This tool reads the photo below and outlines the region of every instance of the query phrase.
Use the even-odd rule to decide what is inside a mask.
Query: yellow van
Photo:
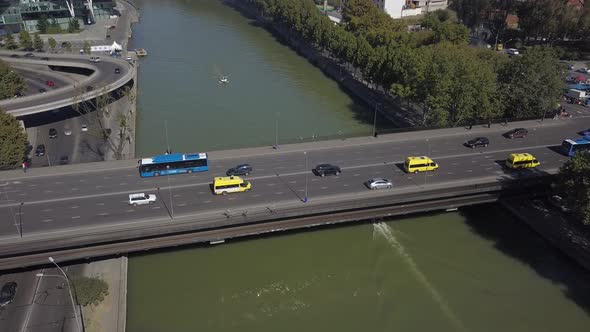
[[[406,172],[411,173],[416,173],[426,171],[431,171],[439,169],[439,165],[433,161],[433,160],[426,156],[421,156],[413,157],[411,156],[406,158],[404,165]]]
[[[247,191],[251,189],[251,183],[242,179],[241,177],[237,176],[232,176],[228,177],[214,177],[213,189],[214,193],[218,195],[226,195],[227,193],[242,192]]]
[[[528,168],[533,168],[539,166],[540,162],[532,155],[528,153],[514,153],[510,154],[506,161],[506,166],[513,169]]]

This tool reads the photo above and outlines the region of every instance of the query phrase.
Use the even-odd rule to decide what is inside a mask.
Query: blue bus
[[[177,153],[175,154],[160,155],[149,158],[145,158],[138,161],[139,165],[139,173],[141,177],[149,177],[158,176],[207,171],[208,169],[208,161],[206,153],[185,154]]]
[[[582,138],[574,140],[570,139],[565,139],[562,144],[562,149],[563,153],[571,157],[573,157],[576,152],[581,151],[590,151],[590,136],[586,136]]]

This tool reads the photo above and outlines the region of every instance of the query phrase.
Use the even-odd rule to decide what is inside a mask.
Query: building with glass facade
[[[37,20],[44,16],[51,21],[55,20],[63,29],[67,29],[70,18],[75,18],[80,20],[86,24],[90,22],[94,23],[113,15],[113,9],[116,5],[114,0],[10,0],[0,0],[0,31],[4,31],[4,33],[15,33],[24,29],[30,32],[37,32]]]

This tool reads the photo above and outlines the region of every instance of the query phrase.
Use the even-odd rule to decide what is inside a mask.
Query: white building
[[[395,19],[403,17],[419,15],[422,14],[440,9],[446,9],[448,5],[448,0],[373,0],[378,7]]]

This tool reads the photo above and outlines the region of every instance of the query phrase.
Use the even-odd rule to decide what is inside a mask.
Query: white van
[[[96,56],[93,56],[89,58],[90,61],[96,63],[100,62],[101,61],[100,57]]]

